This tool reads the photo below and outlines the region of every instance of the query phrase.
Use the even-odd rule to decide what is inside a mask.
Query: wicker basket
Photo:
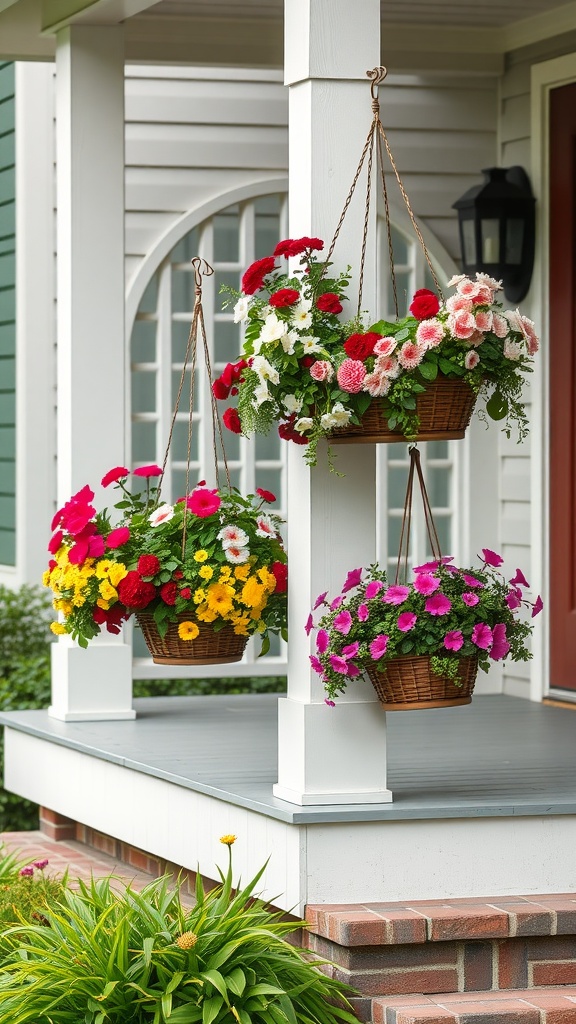
[[[416,398],[416,411],[419,417],[420,425],[416,441],[463,439],[474,408],[476,396],[466,381],[456,378],[452,379],[439,374],[436,379],[426,385],[426,390]],[[389,429],[381,408],[380,399],[374,399],[362,417],[359,425],[350,425],[336,430],[328,439],[331,444],[370,443],[389,443],[403,441],[402,431]]]
[[[474,656],[460,659],[458,677],[461,685],[457,685],[449,679],[432,672],[429,656],[400,656],[392,659],[379,669],[372,663],[365,669],[375,689],[382,707],[387,711],[450,707],[470,704],[478,668],[478,660]]]
[[[169,623],[165,637],[160,637],[156,623],[151,613],[145,611],[137,613],[136,617],[151,655],[155,664],[172,665],[200,665],[233,663],[241,660],[247,643],[247,637],[235,634],[232,627],[227,624],[217,633],[209,624],[198,623],[199,633],[195,640],[185,641],[178,636],[178,624],[190,620],[190,615],[185,613],[180,615],[176,621]]]

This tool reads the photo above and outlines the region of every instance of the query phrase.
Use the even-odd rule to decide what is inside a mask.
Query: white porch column
[[[57,255],[58,501],[60,505],[87,482],[95,489],[97,508],[111,499],[98,485],[107,469],[125,462],[124,235],[124,44],[122,27],[71,26],[58,33],[56,61]],[[64,720],[134,718],[131,702],[131,647],[121,638],[104,633],[84,651],[64,636],[53,648],[51,716]]]
[[[328,473],[324,450],[319,451],[319,465],[311,471],[305,466],[301,449],[292,445],[289,454],[288,522],[290,567],[288,696],[279,700],[279,780],[274,795],[297,804],[371,803],[393,799],[386,785],[386,718],[368,681],[353,680],[335,708],[325,706],[323,686],[309,664],[310,645],[303,628],[314,600],[321,591],[338,594],[349,569],[375,562],[376,524],[375,445],[336,446],[337,466],[344,478]],[[290,237],[321,236],[328,248],[353,178],[371,122],[370,87],[364,72],[380,64],[380,0],[285,0],[286,37],[285,76],[290,89],[289,114],[290,162]],[[364,214],[363,185],[359,185],[340,234],[333,258],[336,273],[350,264],[358,275]],[[376,308],[375,233],[377,185],[375,181],[362,306],[374,315]],[[350,299],[344,315],[352,317],[357,309],[357,275],[349,286]]]

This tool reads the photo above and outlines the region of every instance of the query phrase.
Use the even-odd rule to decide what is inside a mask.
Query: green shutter
[[[16,346],[15,317],[15,160],[14,64],[0,62],[0,564],[15,565],[16,537],[15,458],[16,452],[15,381]]]

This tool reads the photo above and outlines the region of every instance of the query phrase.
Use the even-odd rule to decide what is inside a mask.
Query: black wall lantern
[[[522,167],[516,166],[511,168],[490,168],[483,170],[485,182],[468,190],[453,206],[458,212],[463,269],[466,274],[483,272],[503,282],[505,294],[509,301],[516,304],[524,298],[530,285],[534,260],[535,240],[535,201],[528,178]]]

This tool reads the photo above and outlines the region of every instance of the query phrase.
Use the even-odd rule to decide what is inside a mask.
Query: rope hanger
[[[416,471],[424,511],[425,523],[433,559],[440,561],[442,557],[440,544],[424,480],[420,459],[420,453],[416,445],[411,445],[409,449],[410,463],[403,514],[395,579],[397,585],[402,577],[406,583],[408,579],[408,567],[412,513],[414,475]]]

